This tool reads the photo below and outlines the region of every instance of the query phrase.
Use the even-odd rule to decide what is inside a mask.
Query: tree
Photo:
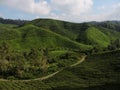
[[[8,43],[4,42],[3,42],[0,47],[0,51],[1,59],[5,59],[5,58],[9,53],[10,55],[10,48]]]
[[[116,48],[120,48],[120,39],[116,39],[114,42],[114,43],[116,47]]]
[[[48,57],[48,48],[44,48],[46,49],[41,49],[41,56],[42,54],[41,61],[41,68],[45,70],[47,69],[48,59],[49,55]]]
[[[9,68],[8,69],[9,65],[9,62],[6,60],[0,60],[0,71],[3,73],[7,72]]]
[[[40,55],[38,50],[33,48],[32,48],[29,53],[28,56],[30,60],[40,59],[39,58]]]
[[[107,46],[108,50],[115,50],[120,48],[120,39],[116,39],[115,41],[111,41],[110,45],[108,45],[108,48]]]

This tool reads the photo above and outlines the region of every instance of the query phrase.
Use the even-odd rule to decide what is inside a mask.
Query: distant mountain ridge
[[[22,25],[27,22],[29,21],[27,20],[23,20],[17,19],[19,20],[6,19],[0,17],[0,23],[5,24],[13,24],[18,25]]]

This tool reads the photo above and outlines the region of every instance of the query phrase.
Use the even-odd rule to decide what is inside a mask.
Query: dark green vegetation
[[[87,58],[84,62],[77,66],[73,67],[68,67],[62,71],[57,74],[53,77],[43,81],[38,81],[40,80],[34,81],[25,82],[23,81],[0,81],[0,89],[3,90],[7,90],[5,89],[11,90],[15,89],[16,90],[22,90],[20,89],[29,90],[47,90],[45,89],[54,90],[67,90],[65,89],[72,90],[119,90],[120,86],[120,51],[113,51],[115,52],[111,52],[99,54],[95,54],[87,57]]]
[[[4,81],[0,80],[0,90],[14,90],[12,89],[18,90],[22,89],[26,90],[53,89],[57,90],[59,89],[64,90],[69,89],[76,90],[74,89],[86,90],[90,89],[91,90],[102,90],[98,88],[106,88],[113,90],[111,85],[118,90],[120,82],[119,76],[120,78],[120,60],[120,32],[119,28],[120,26],[120,22],[116,21],[103,22],[97,23],[98,22],[80,23],[73,23],[56,20],[48,19],[39,19],[31,21],[20,20],[16,20],[4,19],[0,18],[0,77]],[[30,80],[32,81],[15,81],[14,80],[22,79],[22,80],[38,78],[55,72],[61,70],[63,70],[55,75],[55,76],[43,81],[37,80],[39,81]],[[79,65],[74,67],[69,67],[78,61],[83,54],[89,55],[85,62]],[[6,79],[13,80],[13,81],[5,81]]]

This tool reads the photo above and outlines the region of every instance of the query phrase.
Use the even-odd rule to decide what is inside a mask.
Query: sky
[[[81,22],[94,21],[98,21],[115,20],[120,20],[120,0],[0,0],[0,17],[12,19],[16,19],[31,20],[39,18],[49,18],[61,20],[73,22]]]

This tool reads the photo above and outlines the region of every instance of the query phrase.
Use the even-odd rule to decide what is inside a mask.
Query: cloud
[[[3,17],[3,14],[0,13],[0,17]]]
[[[94,13],[91,15],[90,16],[91,19],[88,19],[91,20],[92,18],[92,20],[96,21],[100,21],[111,20],[120,20],[120,10],[119,12],[120,8],[120,3],[116,4],[111,5],[111,7],[104,7],[104,9],[102,13],[95,15]],[[105,11],[106,11],[106,12],[105,13]],[[93,18],[93,17],[94,17],[95,18]]]
[[[100,5],[96,6],[95,0],[36,0],[38,1],[34,0],[1,0],[0,3],[0,5],[4,5],[2,6],[8,7],[12,9],[20,10],[24,12],[26,12],[35,16],[35,18],[44,17],[57,19],[61,20],[77,22],[90,21],[95,21],[112,20],[120,20],[120,13],[119,11],[120,7],[120,3],[108,5],[105,3],[102,5]],[[27,13],[26,15],[28,15]]]
[[[51,18],[53,18],[63,20],[77,22],[92,21],[98,21],[113,20],[120,20],[120,10],[119,12],[120,8],[120,3],[115,4],[109,6],[111,7],[107,6],[109,7],[106,6],[103,6],[97,7],[97,11],[95,8],[92,8],[92,3],[91,5],[90,3],[91,7],[90,5],[88,9],[87,8],[88,11],[85,10],[85,12],[78,13],[80,14],[78,15],[74,15],[70,14],[71,12],[67,14],[64,14],[65,12],[63,14],[59,15],[55,14],[51,14]],[[80,8],[83,9],[84,10],[84,8]]]
[[[71,21],[75,22],[79,22],[83,20],[84,22],[83,17],[83,16],[87,14],[87,15],[91,13],[93,5],[93,0],[51,0],[51,4],[52,8],[51,6],[53,12],[51,13],[49,17],[52,18],[60,20]]]
[[[54,10],[61,13],[62,14],[70,15],[74,15],[77,16],[87,12],[91,9],[93,4],[93,0],[51,0],[52,5]]]
[[[38,1],[40,2],[36,2],[33,0],[2,0],[0,4],[7,6],[11,8],[21,10],[25,12],[36,14],[46,15],[50,13],[50,9],[51,10],[49,5],[47,1],[43,0]]]
[[[49,0],[40,0],[37,2],[34,1],[36,0],[2,0],[1,3],[1,4],[5,5],[9,7],[12,7],[13,9],[17,9],[21,10],[25,12],[37,14],[48,15],[51,13],[54,13],[59,12],[60,14],[79,15],[86,12],[91,9],[91,8],[93,4],[93,0],[50,0],[50,2],[47,1]]]
[[[108,14],[108,19],[116,20],[120,20],[120,3],[113,5],[113,9],[109,15]]]

